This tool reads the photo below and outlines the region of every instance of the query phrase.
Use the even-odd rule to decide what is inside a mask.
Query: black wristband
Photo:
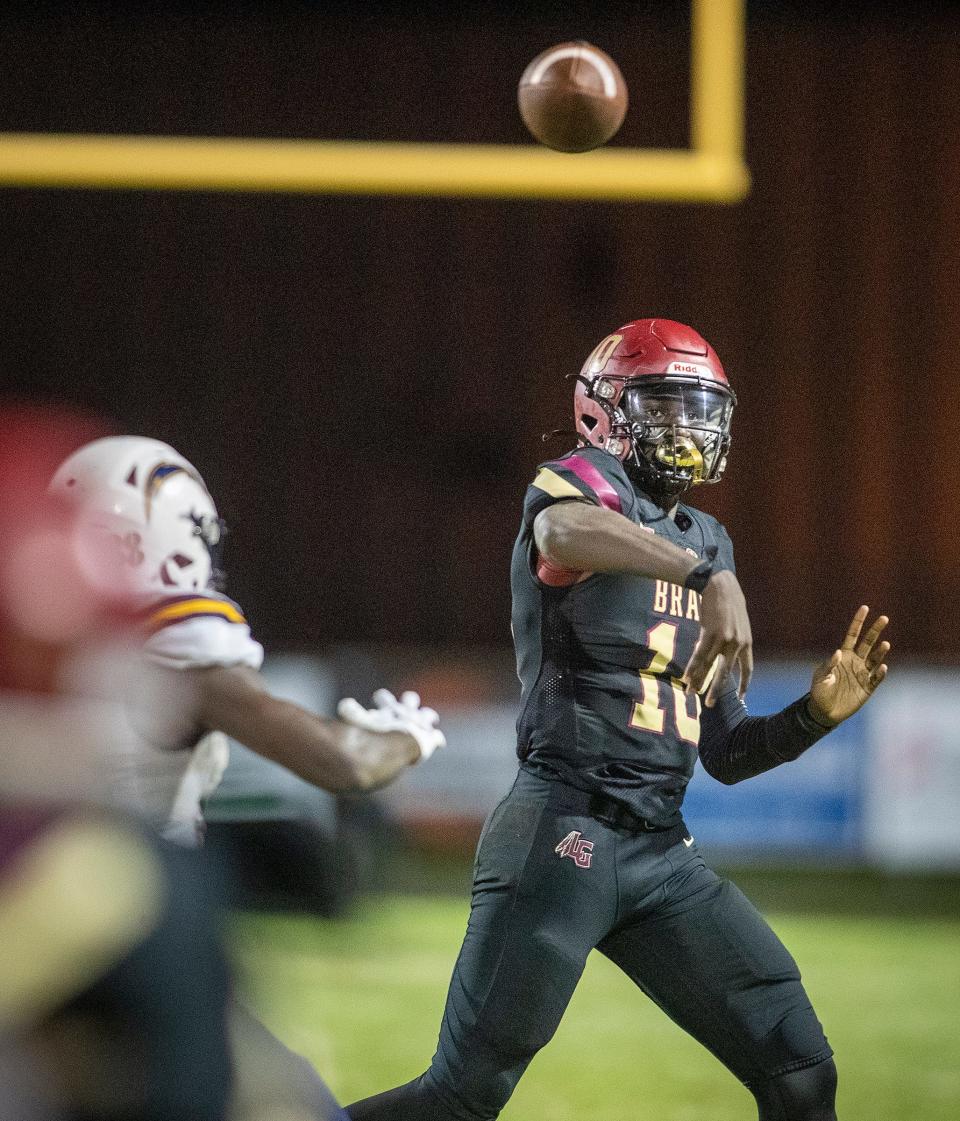
[[[700,561],[684,580],[683,587],[690,589],[702,594],[709,580],[714,573],[715,558],[708,558]]]
[[[718,555],[718,548],[717,544],[707,545],[704,551],[704,557],[688,575],[683,582],[683,587],[690,589],[702,594],[709,580],[714,573]]]

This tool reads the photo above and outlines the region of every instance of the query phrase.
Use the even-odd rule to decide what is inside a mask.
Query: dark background
[[[5,391],[81,405],[108,414],[120,429],[166,438],[199,466],[233,529],[228,557],[232,588],[261,638],[273,647],[356,640],[509,643],[508,560],[524,488],[536,463],[564,445],[541,445],[540,433],[569,422],[569,382],[596,341],[626,319],[655,314],[691,322],[717,347],[739,396],[731,464],[722,485],[694,495],[730,527],[761,656],[831,648],[858,602],[890,612],[897,651],[954,662],[954,591],[960,575],[955,525],[960,501],[960,216],[960,14],[954,4],[852,5],[750,4],[746,97],[751,196],[736,206],[459,201],[192,193],[0,190],[0,385]],[[526,140],[515,106],[515,84],[529,58],[559,39],[588,38],[620,61],[632,102],[618,145],[685,147],[688,129],[688,4],[606,1],[601,5],[53,5],[5,6],[0,12],[0,131],[66,131],[514,143]]]

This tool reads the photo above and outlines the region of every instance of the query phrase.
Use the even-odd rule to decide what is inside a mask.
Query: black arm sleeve
[[[831,730],[815,721],[810,715],[807,707],[808,693],[778,713],[766,716],[750,716],[734,689],[721,694],[713,708],[704,708],[701,717],[700,759],[706,771],[721,783],[731,785],[764,772],[782,763],[796,758]]]

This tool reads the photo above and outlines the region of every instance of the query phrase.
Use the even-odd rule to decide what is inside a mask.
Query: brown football
[[[528,129],[537,140],[551,148],[565,152],[581,152],[593,149],[605,143],[616,133],[623,121],[628,103],[628,93],[620,68],[605,52],[587,42],[575,41],[557,44],[536,56],[524,70],[518,89],[519,110]]]

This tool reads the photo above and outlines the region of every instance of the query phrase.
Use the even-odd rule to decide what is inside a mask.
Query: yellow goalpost
[[[536,145],[429,144],[72,134],[0,133],[0,186],[229,191],[627,201],[649,200],[733,203],[745,197],[751,182],[744,158],[744,113],[745,0],[691,0],[690,148],[684,149],[606,149],[571,157]]]

